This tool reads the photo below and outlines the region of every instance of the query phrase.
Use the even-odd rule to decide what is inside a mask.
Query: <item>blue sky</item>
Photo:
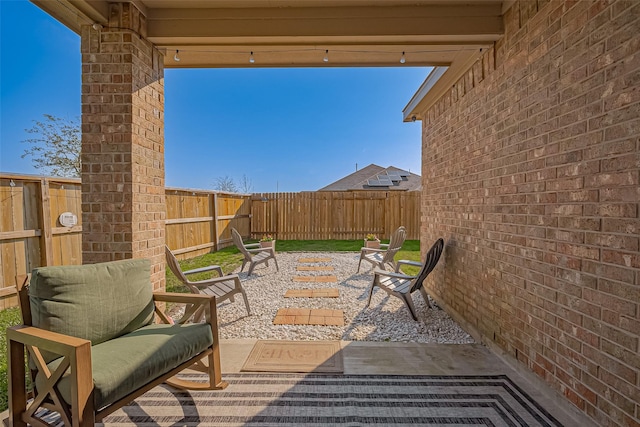
[[[238,182],[245,176],[251,181],[254,192],[290,191],[313,191],[326,185],[371,163],[402,168],[420,174],[421,122],[403,123],[402,110],[427,76],[430,69],[405,66],[397,68],[201,69],[165,69],[165,162],[167,186],[206,189],[213,189],[216,178],[228,176]],[[27,129],[46,114],[72,119],[80,116],[81,65],[80,37],[26,0],[10,1],[0,0],[0,172],[40,174],[32,165],[30,158],[20,158],[28,144],[20,142],[28,138]]]

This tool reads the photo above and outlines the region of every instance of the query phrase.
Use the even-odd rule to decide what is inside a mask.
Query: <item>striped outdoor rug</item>
[[[558,426],[562,425],[506,376],[416,376],[305,374],[238,373],[222,375],[230,384],[226,390],[211,392],[176,392],[165,386],[157,387],[105,419],[105,425],[169,426],[356,426],[365,425],[393,426],[408,425],[439,426]]]

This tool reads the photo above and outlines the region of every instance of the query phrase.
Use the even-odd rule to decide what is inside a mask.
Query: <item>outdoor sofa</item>
[[[24,324],[7,329],[9,351],[9,399],[10,423],[15,426],[41,425],[39,418],[57,412],[65,425],[90,426],[163,381],[180,389],[220,389],[227,385],[221,380],[215,296],[152,292],[149,260],[133,259],[89,265],[35,268],[28,286],[20,287],[19,294]],[[184,317],[174,323],[161,308],[168,302],[186,304]],[[205,382],[188,381],[173,377],[187,367],[207,373]],[[29,352],[29,363],[33,393],[26,392],[24,348]],[[206,312],[204,323],[186,323],[197,310]]]

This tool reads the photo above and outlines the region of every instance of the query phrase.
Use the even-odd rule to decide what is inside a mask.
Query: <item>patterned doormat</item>
[[[263,374],[239,373],[223,375],[223,379],[229,382],[229,387],[220,391],[176,391],[167,386],[158,386],[137,399],[131,404],[115,412],[104,420],[104,425],[141,426],[263,426],[269,425],[288,426],[315,425],[319,426],[404,425],[439,426],[454,425],[557,427],[562,425],[506,376],[406,376],[372,375],[298,374]],[[195,379],[196,373],[188,378]]]
[[[254,346],[241,370],[247,372],[295,372],[299,373],[316,372],[343,372],[343,363],[340,341],[305,341],[267,340],[259,340]]]

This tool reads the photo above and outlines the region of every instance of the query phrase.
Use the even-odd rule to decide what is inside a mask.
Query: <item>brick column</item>
[[[119,3],[110,5],[110,23],[99,31],[88,25],[82,28],[82,211],[83,227],[82,246],[84,264],[131,258],[149,258],[152,263],[152,281],[156,290],[164,287],[164,251],[166,210],[164,188],[164,80],[163,57],[156,47],[146,39],[146,17],[132,4]]]

